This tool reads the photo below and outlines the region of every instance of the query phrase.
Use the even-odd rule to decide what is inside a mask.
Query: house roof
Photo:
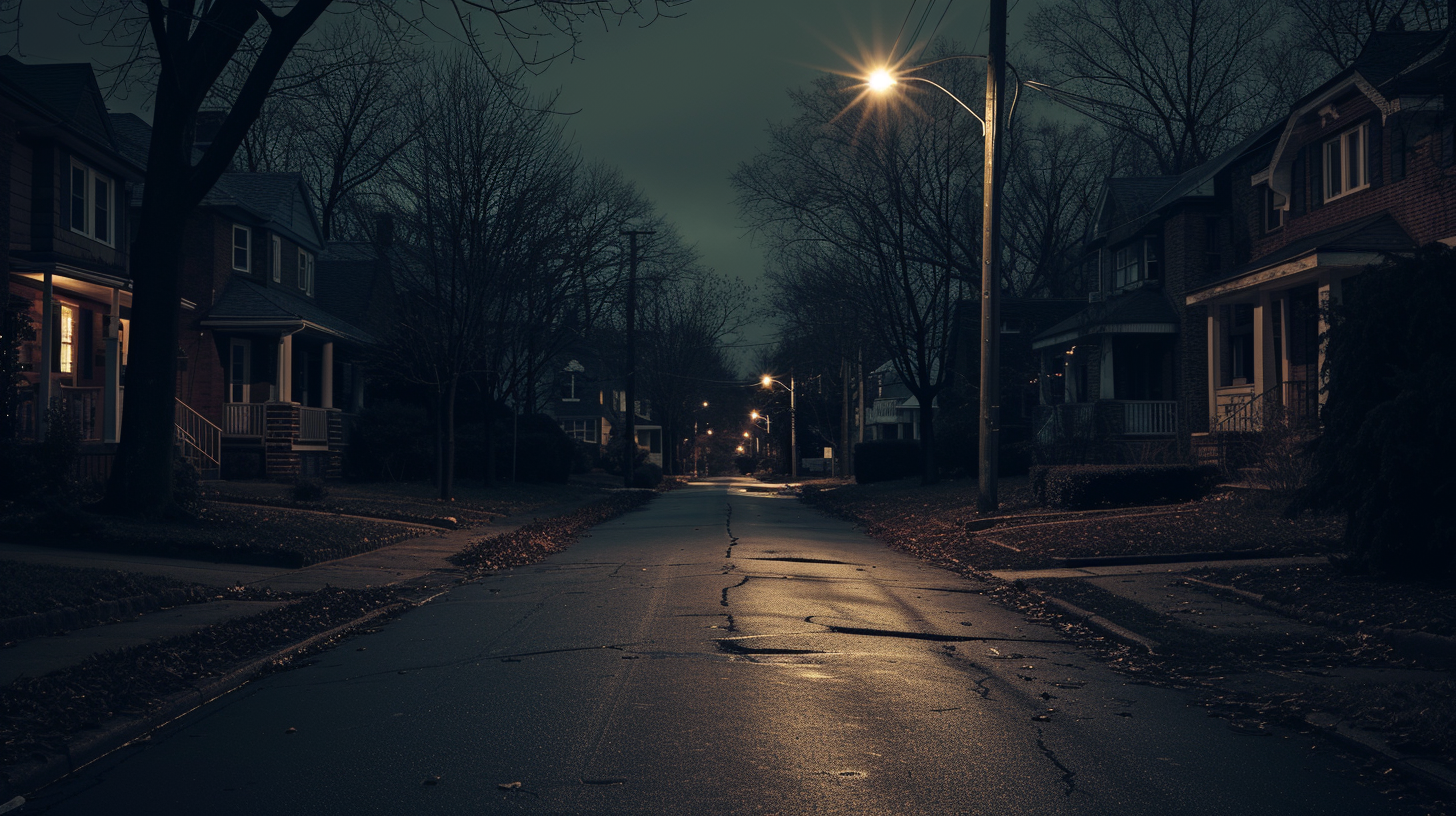
[[[329,242],[316,261],[316,299],[321,307],[336,315],[356,316],[362,322],[368,314],[375,286],[382,284],[376,277],[385,277],[384,285],[388,285],[388,276],[376,276],[376,265],[380,259],[379,249],[372,242],[362,241]]]
[[[0,75],[18,87],[35,102],[48,109],[76,130],[105,145],[112,146],[113,142],[105,109],[92,67],[87,63],[73,63],[46,65],[25,64],[9,56],[0,56]]]
[[[1032,345],[1036,349],[1057,345],[1090,335],[1126,333],[1176,333],[1179,321],[1176,313],[1161,292],[1144,290],[1130,293],[1115,295],[1102,302],[1091,304],[1076,314],[1037,335]]]
[[[1376,214],[1307,236],[1233,270],[1228,274],[1208,283],[1189,293],[1189,302],[1197,302],[1219,294],[1213,290],[1228,291],[1230,283],[1249,276],[1263,277],[1257,274],[1302,259],[1312,257],[1322,262],[1328,262],[1331,256],[1347,264],[1387,254],[1410,251],[1416,248],[1417,243],[1387,211]]]
[[[375,343],[372,335],[313,303],[278,289],[266,287],[240,277],[234,277],[229,282],[221,295],[201,323],[210,327],[245,329],[251,324],[259,328],[277,328],[294,324],[299,328],[312,328],[341,339],[364,344]]]

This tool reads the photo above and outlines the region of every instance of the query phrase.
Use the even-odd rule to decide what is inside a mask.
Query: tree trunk
[[[917,397],[920,401],[920,416],[921,436],[920,443],[922,451],[922,485],[929,485],[937,483],[939,479],[935,453],[933,394],[926,398]]]
[[[453,491],[455,464],[455,409],[458,381],[458,377],[451,377],[443,394],[441,416],[441,435],[439,497],[442,501],[454,500]]]

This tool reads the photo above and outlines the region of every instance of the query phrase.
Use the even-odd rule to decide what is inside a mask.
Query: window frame
[[[1264,233],[1271,233],[1280,230],[1284,227],[1288,199],[1278,193],[1270,185],[1264,185],[1262,195],[1263,213],[1262,224]]]
[[[281,265],[282,263],[282,241],[280,236],[273,234],[270,238],[272,268],[271,269],[271,280],[275,283],[281,283],[282,275]]]
[[[68,164],[71,173],[70,186],[70,200],[64,205],[70,208],[70,231],[110,247],[116,247],[115,237],[117,229],[114,197],[116,189],[115,181],[111,176],[101,173],[73,156]],[[98,206],[97,184],[104,184],[106,189],[103,206]],[[100,220],[104,223],[105,231],[104,237],[98,235],[96,227],[99,215],[103,216]],[[79,225],[76,216],[76,205],[79,198],[82,215]],[[77,170],[81,175],[80,195],[77,194]]]
[[[252,248],[251,244],[252,228],[235,222],[232,226],[231,239],[231,266],[234,271],[246,273],[251,273]],[[238,255],[240,248],[243,252],[243,266],[238,266]],[[238,242],[239,231],[244,235],[244,243],[240,246]]]
[[[1323,184],[1323,201],[1327,203],[1363,190],[1370,186],[1369,159],[1369,122],[1363,122],[1321,142],[1321,169]],[[1340,188],[1336,193],[1336,181],[1332,172],[1332,154],[1338,156],[1338,164]],[[1351,169],[1358,169],[1360,184],[1353,186],[1348,185]],[[1359,144],[1351,150],[1352,135]],[[1357,167],[1351,168],[1352,158]]]
[[[78,358],[77,349],[80,343],[79,308],[68,303],[57,302],[59,331],[58,341],[57,367],[58,373],[76,375]]]
[[[1132,285],[1141,279],[1142,258],[1141,247],[1141,241],[1129,243],[1115,250],[1113,256],[1113,290],[1120,290]]]
[[[314,255],[303,248],[298,249],[298,269],[297,284],[299,289],[304,291],[307,295],[312,296],[314,285]]]
[[[232,404],[249,403],[251,396],[251,343],[248,339],[235,337],[230,339],[227,373],[228,378],[227,389],[227,402]],[[239,379],[238,368],[241,368],[241,379]]]

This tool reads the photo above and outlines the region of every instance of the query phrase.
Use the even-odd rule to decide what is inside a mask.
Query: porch
[[[1062,443],[1115,441],[1125,439],[1174,438],[1178,432],[1176,400],[1118,400],[1110,399],[1093,402],[1038,405],[1034,412],[1034,442],[1042,447]]]

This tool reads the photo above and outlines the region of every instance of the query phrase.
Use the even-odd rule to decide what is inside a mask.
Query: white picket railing
[[[1123,434],[1128,435],[1174,435],[1177,431],[1177,401],[1123,401],[1124,411],[1124,421]]]

